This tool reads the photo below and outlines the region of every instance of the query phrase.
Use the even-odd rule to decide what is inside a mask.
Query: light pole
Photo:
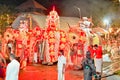
[[[104,21],[103,22],[106,27],[107,31],[109,28],[109,20],[108,19],[104,19]]]
[[[107,36],[108,35],[107,37],[108,37],[109,40],[109,30],[108,30],[109,28],[109,20],[108,19],[104,19],[103,22],[105,26],[105,27],[108,32]],[[105,33],[105,37],[106,39],[106,35]]]
[[[80,19],[81,19],[81,11],[79,7],[75,6],[74,7],[78,10]]]

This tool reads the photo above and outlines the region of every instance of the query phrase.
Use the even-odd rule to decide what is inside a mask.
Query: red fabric
[[[5,68],[1,68],[0,66],[0,78],[5,78]]]
[[[97,46],[99,47],[94,51],[96,55],[96,58],[99,58],[97,59],[102,58],[102,47],[101,46]]]
[[[27,49],[24,53],[24,58],[27,58],[28,57],[28,53]]]

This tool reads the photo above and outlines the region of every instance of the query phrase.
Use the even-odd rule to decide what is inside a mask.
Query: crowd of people
[[[100,45],[94,44],[96,45],[92,45],[88,46],[88,50],[85,54],[84,59],[83,58],[82,62],[80,62],[82,66],[84,75],[84,80],[92,80],[93,77],[93,75],[96,80],[101,80],[100,76],[102,75],[102,58],[103,54],[102,56],[103,51],[102,53],[102,47]],[[64,52],[62,51],[59,52],[61,53],[60,56],[58,58],[58,80],[63,80],[66,78],[64,76],[66,63],[66,59],[64,55]]]
[[[110,37],[108,39],[102,38],[102,39],[103,53],[107,55],[109,55],[110,59],[112,60],[120,56],[120,33],[119,33],[115,35],[115,34],[113,33],[118,31],[113,31],[115,32],[110,33]]]
[[[84,73],[84,80],[92,80],[92,75],[94,75],[96,79],[97,74],[101,74],[102,60],[102,48],[100,46],[96,45],[92,46],[90,45],[88,48],[88,52],[87,50],[86,55],[84,59],[83,60],[82,65]],[[6,62],[4,62],[5,64],[6,65],[2,66],[2,63],[0,69],[4,70],[3,69],[3,67],[6,67],[6,71],[1,72],[0,75],[1,73],[0,77],[6,80],[18,80],[20,68],[20,64],[18,60],[16,60],[16,58],[14,54],[10,53],[9,60],[10,58],[10,63],[6,64]],[[66,58],[64,54],[64,50],[59,50],[58,59],[57,67],[58,69],[58,80],[64,80],[65,78],[66,63],[66,61],[67,63]],[[1,60],[5,58],[1,57],[0,56]]]

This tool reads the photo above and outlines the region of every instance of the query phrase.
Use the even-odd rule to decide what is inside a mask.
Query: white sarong
[[[102,70],[102,58],[99,59],[95,58],[95,62],[96,72],[101,72]]]

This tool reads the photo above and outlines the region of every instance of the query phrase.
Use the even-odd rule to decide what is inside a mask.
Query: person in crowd
[[[111,51],[111,57],[114,61],[114,57],[115,58],[119,56],[119,48],[116,42],[114,43],[113,43]]]
[[[92,80],[92,79],[93,74],[95,78],[97,78],[95,65],[94,66],[94,61],[91,57],[91,55],[90,51],[87,51],[86,54],[86,59],[85,57],[82,63],[84,74],[84,80]]]
[[[89,50],[91,54],[91,58],[94,59],[94,52],[93,45],[89,45],[88,48],[88,52]]]
[[[65,71],[66,59],[66,57],[64,55],[64,51],[63,50],[59,50],[58,62],[57,66],[58,70],[58,80],[64,80],[66,78],[64,77]]]
[[[35,50],[34,55],[34,63],[37,63],[38,53],[37,55],[37,50]]]
[[[28,49],[25,49],[24,52],[23,56],[21,57],[20,64],[20,69],[25,70],[28,62],[28,58],[29,54]]]
[[[2,61],[3,66],[6,66],[6,60],[2,52],[0,50],[0,58]]]
[[[5,80],[18,80],[19,71],[20,67],[20,63],[15,59],[15,55],[11,53],[10,56],[10,60],[11,62],[7,65],[6,72],[6,76]]]
[[[102,70],[102,47],[97,45],[96,43],[94,46],[95,61],[95,65],[97,74],[101,74]]]
[[[6,67],[4,63],[2,58],[0,57],[0,80],[2,79],[3,80],[4,80],[5,76],[5,67]]]
[[[77,42],[76,44],[75,42],[71,48],[70,57],[71,55],[71,61],[73,65],[77,64],[76,60],[77,62],[76,58],[77,60],[77,56],[78,46]]]

